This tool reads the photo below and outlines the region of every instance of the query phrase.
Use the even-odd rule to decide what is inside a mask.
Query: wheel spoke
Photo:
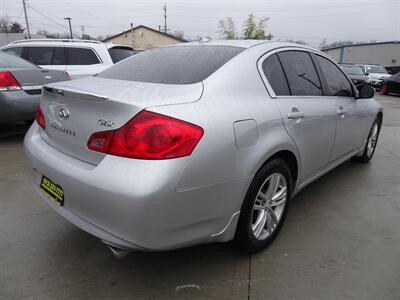
[[[275,173],[270,176],[270,178],[268,188],[266,192],[266,195],[267,201],[271,200],[273,196],[276,192],[279,186],[280,182],[280,177],[281,175],[277,173]]]
[[[259,237],[261,233],[264,228],[266,222],[266,218],[267,212],[266,214],[265,210],[261,210],[257,218],[256,222],[253,226],[253,232],[256,237]]]
[[[266,211],[266,212],[271,218],[274,225],[275,227],[278,223],[278,220],[274,210],[272,210],[271,208]]]
[[[285,187],[283,187],[274,195],[270,204],[270,207],[278,206],[279,205],[286,201],[287,192],[287,188]]]

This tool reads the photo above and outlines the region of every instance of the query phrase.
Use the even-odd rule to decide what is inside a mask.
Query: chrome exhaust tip
[[[128,254],[132,252],[132,250],[130,249],[123,249],[112,246],[108,244],[105,245],[110,249],[110,250],[115,257],[119,259],[121,259],[128,255]]]

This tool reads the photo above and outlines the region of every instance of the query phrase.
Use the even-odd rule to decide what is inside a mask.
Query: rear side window
[[[1,51],[3,51],[9,54],[10,54],[21,57],[23,49],[23,47],[15,47],[13,48],[8,48]]]
[[[264,73],[274,92],[277,96],[281,96],[290,95],[290,92],[286,77],[283,70],[282,66],[279,60],[277,55],[274,54],[265,59],[262,65],[262,68]]]
[[[134,53],[133,49],[124,47],[115,47],[108,49],[110,55],[113,62],[114,63],[116,63],[134,54]]]
[[[204,80],[232,58],[245,49],[240,47],[222,46],[202,45],[200,46],[185,46],[158,48],[137,54],[107,69],[99,74],[98,77],[124,80],[168,84],[188,84],[200,82]]]
[[[67,47],[66,50],[67,61],[67,65],[88,65],[99,64],[100,60],[92,49],[84,48],[75,48]]]
[[[329,60],[321,56],[317,55],[316,54],[316,58],[321,68],[323,75],[326,80],[327,87],[326,96],[336,96],[349,97],[353,96],[351,85],[349,81],[340,69],[333,63]]]
[[[23,53],[22,57],[27,60],[37,65],[65,65],[64,48],[62,47],[25,47],[25,51]]]
[[[309,53],[302,51],[286,51],[278,54],[280,60],[287,78],[292,95],[305,96],[318,96],[322,95],[322,87],[316,70],[313,62]]]

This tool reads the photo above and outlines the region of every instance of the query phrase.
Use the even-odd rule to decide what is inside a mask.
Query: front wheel
[[[284,223],[292,190],[292,178],[289,167],[285,161],[281,159],[273,159],[264,165],[255,176],[249,188],[242,206],[241,212],[235,236],[235,243],[243,250],[250,253],[255,253],[267,247],[275,238]]]
[[[362,155],[358,157],[354,157],[354,160],[365,163],[365,162],[369,162],[372,158],[376,149],[376,147],[380,131],[381,124],[378,118],[376,118],[373,123],[369,133],[367,141],[363,151]]]

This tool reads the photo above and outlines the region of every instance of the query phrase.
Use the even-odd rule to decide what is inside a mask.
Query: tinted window
[[[317,96],[322,95],[322,87],[319,79],[316,70],[309,53],[301,51],[286,51],[278,54],[280,60],[283,66],[285,74],[286,74],[292,95],[296,95]]]
[[[318,55],[316,57],[327,83],[327,90],[326,94],[329,96],[343,96],[348,97],[353,95],[351,84],[341,70],[333,63],[329,60]]]
[[[23,52],[23,58],[37,65],[65,65],[64,48],[62,47],[25,47],[26,51]]]
[[[0,51],[0,71],[1,69],[14,68],[20,68],[37,69],[38,67],[21,58],[15,56],[10,54],[4,53]]]
[[[1,51],[3,51],[13,55],[21,57],[22,53],[23,48],[21,47],[15,47],[13,48],[8,48]]]
[[[66,48],[67,60],[67,64],[70,65],[86,65],[99,64],[100,62],[93,50],[85,48]]]
[[[136,54],[104,71],[98,75],[99,77],[134,81],[158,83],[171,84],[189,84],[199,82],[204,80],[224,64],[245,49],[239,47],[221,46],[202,45],[200,46],[184,46],[159,48]]]
[[[54,47],[27,47],[28,49],[26,56],[24,58],[33,63],[39,65],[51,65]]]
[[[282,95],[290,95],[290,92],[287,81],[280,62],[277,55],[273,55],[264,60],[262,65],[263,71],[266,77],[272,88],[277,96]]]
[[[108,49],[110,55],[113,62],[114,63],[116,63],[134,54],[134,53],[133,49],[124,47],[115,47]]]

